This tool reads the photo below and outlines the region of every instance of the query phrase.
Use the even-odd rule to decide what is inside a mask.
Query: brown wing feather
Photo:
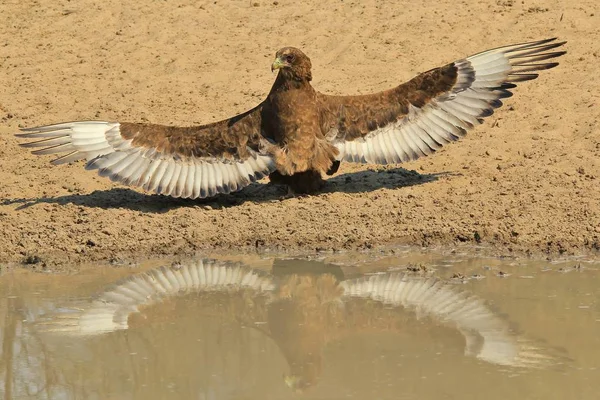
[[[259,152],[262,136],[261,106],[229,119],[201,126],[181,127],[134,123],[121,123],[120,129],[122,137],[127,140],[131,139],[134,146],[153,148],[163,153],[176,154],[183,157],[194,157],[221,158],[235,160],[246,160],[250,155],[249,150]]]
[[[324,134],[339,150],[338,160],[386,164],[409,161],[432,153],[447,143],[458,139],[475,126],[483,122],[483,118],[492,115],[494,109],[502,105],[500,99],[512,96],[510,89],[516,87],[515,83],[537,78],[538,74],[534,72],[555,67],[558,63],[545,61],[564,55],[564,51],[550,52],[565,42],[553,42],[555,38],[492,49],[426,72],[391,90],[371,95],[350,97],[319,95],[319,104],[321,111],[321,124]]]
[[[353,96],[331,96],[318,93],[318,99],[321,113],[321,123],[324,132],[329,132],[333,129],[338,130],[335,139],[353,140],[364,136],[376,129],[394,122],[406,116],[409,112],[409,106],[422,107],[436,97],[450,90],[456,82],[457,74],[457,68],[452,64],[422,73],[409,81],[392,89],[373,94]]]
[[[140,186],[146,190],[175,197],[202,198],[220,193],[229,193],[240,189],[252,182],[265,176],[276,169],[272,157],[262,146],[270,146],[264,132],[261,115],[263,104],[256,108],[232,118],[211,124],[193,127],[175,127],[147,124],[88,121],[72,122],[26,129],[16,136],[38,140],[21,145],[25,147],[38,148],[33,154],[61,154],[52,164],[61,164],[83,159],[87,160],[86,169],[97,169],[100,175],[131,186]]]

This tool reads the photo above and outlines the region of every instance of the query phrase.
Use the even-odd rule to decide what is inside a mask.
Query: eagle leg
[[[327,171],[326,173],[329,177],[330,176],[336,173],[340,167],[341,161],[337,160],[334,160],[331,166]]]
[[[308,194],[317,192],[323,188],[325,182],[322,178],[320,172],[313,170],[308,170],[303,172],[299,172],[292,175],[284,175],[276,171],[275,171],[269,175],[270,182],[274,184],[286,184],[295,194]]]

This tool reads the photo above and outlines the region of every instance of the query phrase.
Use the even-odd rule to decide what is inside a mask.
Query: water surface
[[[161,268],[158,262],[132,268],[93,268],[68,276],[17,271],[0,277],[0,398],[49,399],[188,399],[366,399],[596,399],[600,390],[600,275],[597,264],[571,261],[560,264],[478,258],[462,255],[426,255],[407,253],[375,260],[358,256],[341,261],[331,256],[328,262],[275,259],[248,259],[244,264],[196,259]]]

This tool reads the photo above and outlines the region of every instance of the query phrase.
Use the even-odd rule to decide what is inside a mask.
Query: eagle
[[[318,384],[323,372],[324,351],[328,345],[349,337],[366,333],[404,333],[418,327],[417,319],[428,319],[432,324],[461,334],[464,339],[464,355],[494,365],[518,369],[542,369],[562,364],[566,358],[559,351],[514,331],[510,322],[495,312],[480,298],[461,289],[456,285],[431,276],[421,276],[405,272],[390,272],[347,278],[326,271],[332,269],[327,266],[318,273],[307,269],[277,274],[274,266],[272,274],[243,264],[200,258],[169,266],[163,266],[130,276],[109,285],[90,299],[70,300],[36,322],[37,331],[47,334],[68,337],[72,346],[77,337],[91,338],[126,331],[131,332],[188,315],[203,324],[202,316],[217,316],[224,322],[233,322],[250,329],[257,329],[276,344],[287,362],[290,371],[284,374],[284,383],[294,391],[307,391]]]
[[[502,105],[501,99],[510,97],[517,83],[538,78],[538,71],[558,66],[553,60],[567,52],[553,50],[565,44],[553,38],[491,49],[422,73],[407,82],[388,90],[368,95],[336,96],[321,93],[313,89],[311,60],[300,50],[291,46],[278,50],[270,69],[278,72],[271,90],[262,102],[250,110],[225,120],[203,125],[183,127],[141,123],[98,121],[77,121],[23,129],[16,136],[34,140],[20,145],[27,148],[40,148],[33,151],[35,155],[57,154],[54,165],[86,160],[85,168],[122,184],[142,188],[147,191],[179,198],[202,198],[234,192],[268,175],[271,182],[286,185],[295,193],[312,193],[320,190],[324,184],[323,175],[336,173],[342,161],[379,164],[398,164],[429,155],[445,145],[462,137]]]

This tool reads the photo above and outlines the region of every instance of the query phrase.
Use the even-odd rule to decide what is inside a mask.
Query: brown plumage
[[[563,55],[565,51],[550,51],[565,43],[549,39],[540,41],[502,47],[477,54],[428,71],[395,88],[374,94],[358,96],[331,96],[317,92],[311,85],[312,75],[310,59],[297,48],[287,47],[278,51],[271,70],[278,70],[277,77],[266,99],[252,110],[229,119],[210,124],[190,127],[173,127],[148,124],[93,121],[73,122],[27,129],[17,136],[40,139],[22,146],[43,148],[33,154],[64,154],[52,162],[57,164],[87,159],[86,169],[99,169],[99,174],[128,185],[139,186],[149,191],[176,197],[199,198],[235,191],[270,173],[271,182],[286,184],[294,191],[304,193],[317,191],[323,185],[322,174],[335,174],[341,160],[382,164],[406,162],[432,153],[443,145],[461,137],[502,105],[501,99],[511,96],[515,83],[537,78],[535,71],[551,68],[559,64],[546,61]]]

